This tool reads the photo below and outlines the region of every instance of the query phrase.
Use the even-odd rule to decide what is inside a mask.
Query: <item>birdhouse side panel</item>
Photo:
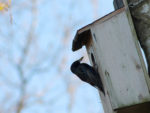
[[[98,63],[102,68],[101,72],[103,76],[104,84],[106,85],[113,109],[117,109],[145,102],[147,102],[150,100],[150,96],[147,84],[145,78],[141,61],[136,48],[134,37],[135,37],[132,32],[130,23],[129,22],[126,12],[125,11],[121,13],[102,23],[96,24],[92,26],[91,30],[94,50],[97,57]]]

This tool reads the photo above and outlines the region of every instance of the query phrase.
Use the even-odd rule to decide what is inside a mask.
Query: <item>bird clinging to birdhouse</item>
[[[105,94],[102,82],[100,76],[96,70],[91,66],[85,63],[79,63],[82,61],[83,57],[80,58],[80,59],[72,63],[71,67],[71,71],[76,75],[83,81],[88,83],[93,86],[97,88]]]

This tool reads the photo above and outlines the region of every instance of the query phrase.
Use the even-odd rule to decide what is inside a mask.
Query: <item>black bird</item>
[[[80,59],[72,63],[71,67],[71,71],[81,79],[82,81],[86,82],[102,91],[104,94],[105,96],[105,94],[102,82],[100,77],[98,73],[93,67],[89,65],[84,63],[79,63],[82,61],[83,57],[80,58]]]

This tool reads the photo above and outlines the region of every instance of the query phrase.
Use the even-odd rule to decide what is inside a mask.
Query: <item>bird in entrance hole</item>
[[[83,81],[88,83],[93,86],[97,88],[101,91],[102,91],[104,95],[105,95],[105,94],[102,82],[100,76],[96,70],[91,66],[85,63],[81,63],[81,62],[83,58],[82,56],[80,59],[72,63],[71,67],[71,71]]]

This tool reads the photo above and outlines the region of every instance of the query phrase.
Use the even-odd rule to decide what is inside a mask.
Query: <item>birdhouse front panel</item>
[[[107,88],[107,94],[109,95],[110,99],[113,109],[117,109],[137,104],[147,102],[150,100],[150,95],[148,85],[145,76],[147,76],[145,72],[143,71],[145,70],[142,63],[143,62],[141,58],[138,55],[142,53],[138,53],[137,49],[138,45],[136,41],[136,35],[133,28],[130,26],[132,26],[126,11],[123,11],[118,14],[114,16],[113,16],[106,21],[94,23],[91,27],[91,31],[94,49],[98,63],[102,68],[100,69],[102,69],[100,73],[102,73],[104,82]]]
[[[97,62],[99,62],[97,57],[99,56],[97,56],[93,43],[94,45],[92,38],[91,31],[89,31],[90,33],[90,38],[87,44],[86,43],[86,47],[88,55],[91,65],[95,68],[98,68],[98,70],[97,70],[99,73],[103,83],[104,88],[105,91],[106,88],[106,86],[104,84],[104,78],[103,77],[105,76],[102,76],[102,70],[101,70],[103,66],[100,66],[100,63]],[[106,90],[105,92],[105,96],[103,93],[103,92],[99,91],[101,99],[105,113],[115,113],[113,110],[110,100],[109,96],[106,94]],[[97,67],[94,66],[95,63],[97,66]]]

